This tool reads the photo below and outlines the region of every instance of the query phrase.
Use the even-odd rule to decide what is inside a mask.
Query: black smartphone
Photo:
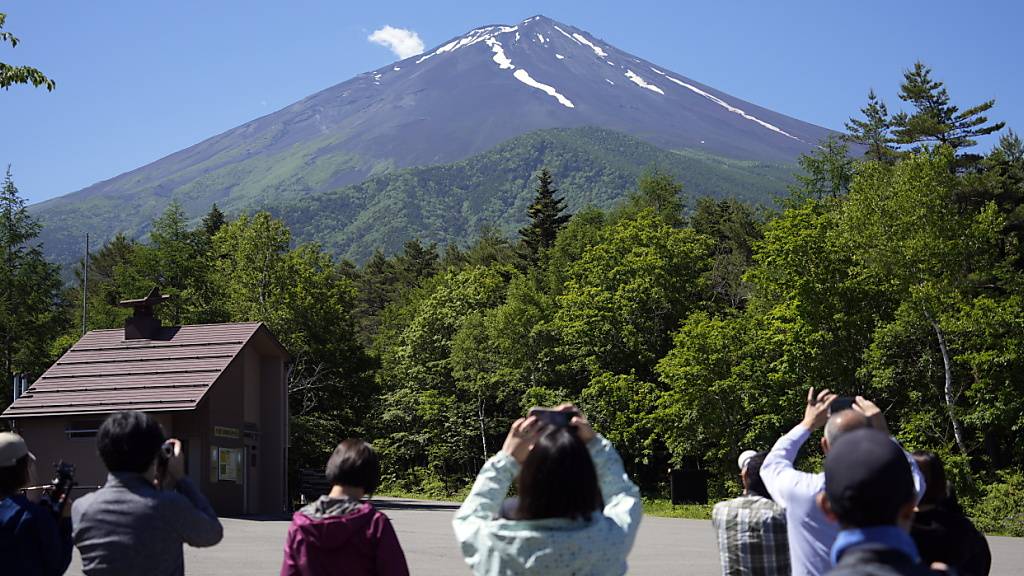
[[[542,422],[549,425],[557,427],[568,427],[573,417],[580,414],[576,411],[564,411],[546,408],[534,407],[528,412],[528,416],[533,416],[538,418]]]
[[[157,479],[162,483],[166,476],[169,460],[174,456],[174,443],[168,440],[162,445],[158,454],[157,467]]]
[[[829,407],[829,415],[834,414],[841,411],[851,409],[856,398],[849,396],[842,396],[835,398]]]

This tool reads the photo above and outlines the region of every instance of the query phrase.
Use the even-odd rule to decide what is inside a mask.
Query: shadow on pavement
[[[385,499],[372,499],[371,501],[377,509],[386,510],[390,509],[413,510],[436,511],[456,511],[459,507],[461,503],[456,503],[393,498]]]

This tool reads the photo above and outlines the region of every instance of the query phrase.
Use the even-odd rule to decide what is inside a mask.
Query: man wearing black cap
[[[828,573],[832,576],[874,576],[939,574],[921,563],[917,548],[909,533],[917,500],[914,479],[903,450],[884,433],[875,429],[865,428],[843,435],[832,447],[825,459],[825,491],[818,495],[818,503],[826,517],[838,523],[841,530],[830,550],[834,568]]]

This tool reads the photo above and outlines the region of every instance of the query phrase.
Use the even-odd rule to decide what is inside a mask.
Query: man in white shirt
[[[842,435],[853,430],[870,427],[889,433],[884,415],[874,403],[859,396],[854,399],[849,409],[830,414],[830,407],[838,396],[825,389],[816,395],[812,387],[809,391],[803,421],[777,441],[762,464],[761,477],[773,499],[786,509],[787,529],[793,576],[821,576],[831,569],[830,550],[840,528],[826,518],[816,503],[817,494],[825,489],[824,473],[813,474],[796,470],[793,465],[798,452],[813,431],[825,425],[825,434],[821,441],[822,451],[827,454],[830,446]],[[925,491],[925,480],[911,457],[907,454],[913,474],[918,497]]]

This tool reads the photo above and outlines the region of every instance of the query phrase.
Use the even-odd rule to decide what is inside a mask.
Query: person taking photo
[[[453,528],[466,562],[477,575],[517,574],[572,575],[621,575],[627,571],[626,558],[634,542],[642,513],[639,489],[626,474],[621,458],[610,442],[594,432],[584,416],[573,405],[564,405],[543,412],[566,412],[562,425],[550,423],[536,414],[513,422],[501,451],[484,463],[469,494],[453,518]],[[502,518],[502,504],[513,481],[517,481],[518,500]]]
[[[18,434],[3,431],[0,435],[0,567],[0,573],[24,576],[56,576],[64,573],[71,561],[72,553],[70,510],[70,500],[65,500],[59,518],[55,518],[53,511],[29,500],[22,492],[32,480],[35,458],[29,451],[25,442]]]
[[[845,399],[844,406],[837,402],[838,396],[825,389],[816,394],[814,388],[810,388],[802,421],[777,441],[766,457],[761,467],[761,477],[774,501],[786,509],[788,542],[793,576],[819,576],[831,569],[830,550],[839,532],[839,527],[825,516],[817,504],[817,496],[825,487],[825,474],[804,472],[796,469],[794,463],[800,449],[814,431],[824,426],[821,448],[826,457],[839,438],[856,430],[872,428],[889,437],[888,425],[884,415],[875,403],[860,396]],[[926,482],[910,454],[903,451],[909,465],[918,497],[924,493]]]
[[[184,575],[183,543],[198,547],[212,546],[220,542],[223,534],[221,524],[208,502],[185,475],[181,443],[176,439],[167,440],[159,423],[147,414],[135,411],[113,413],[99,428],[97,439],[99,453],[109,472],[106,483],[102,488],[79,499],[72,506],[73,537],[82,557],[83,572],[87,576],[180,576]]]

